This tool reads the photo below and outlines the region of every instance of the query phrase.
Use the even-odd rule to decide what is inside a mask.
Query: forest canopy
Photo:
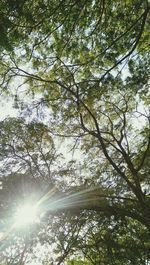
[[[57,1],[53,0],[0,0],[0,70],[1,98],[13,102],[13,107],[18,113],[17,117],[10,116],[0,121],[0,222],[1,264],[22,265],[53,265],[121,265],[148,265],[150,261],[150,130],[150,10],[150,4],[148,0],[117,0],[113,1],[103,0],[84,0],[80,1],[66,0]]]

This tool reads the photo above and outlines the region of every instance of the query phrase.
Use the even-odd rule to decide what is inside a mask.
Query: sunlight
[[[18,227],[28,225],[34,223],[37,219],[37,206],[31,206],[28,204],[27,204],[23,206],[17,210],[15,217],[15,226]]]

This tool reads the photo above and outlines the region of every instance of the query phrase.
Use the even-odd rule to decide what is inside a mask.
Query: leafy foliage
[[[9,1],[0,2],[1,15],[0,22],[0,35],[1,63],[0,70],[1,90],[5,98],[9,95],[14,101],[14,107],[19,109],[20,117],[16,118],[8,118],[0,122],[1,134],[0,142],[1,180],[1,190],[0,201],[2,236],[2,253],[1,264],[30,264],[32,260],[45,264],[83,264],[90,265],[149,264],[150,199],[149,178],[150,145],[149,84],[149,47],[150,43],[149,34],[149,3],[145,0],[108,1],[104,0],[88,1],[76,1],[68,0],[60,1],[42,0],[30,1],[26,0],[16,1]],[[13,228],[13,215],[18,204],[23,204],[27,199],[33,204],[39,204],[39,221],[32,227],[21,229]]]

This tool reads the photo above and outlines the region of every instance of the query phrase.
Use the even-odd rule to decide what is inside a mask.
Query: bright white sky
[[[12,117],[16,117],[18,114],[18,110],[13,108],[13,101],[9,99],[10,100],[7,100],[1,97],[0,100],[0,121],[5,119],[5,118],[9,116]]]

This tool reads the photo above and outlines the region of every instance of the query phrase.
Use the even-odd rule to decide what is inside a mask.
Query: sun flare
[[[36,206],[32,206],[28,204],[24,205],[17,210],[15,217],[15,226],[18,227],[19,227],[27,225],[34,223],[37,219],[37,208]]]

